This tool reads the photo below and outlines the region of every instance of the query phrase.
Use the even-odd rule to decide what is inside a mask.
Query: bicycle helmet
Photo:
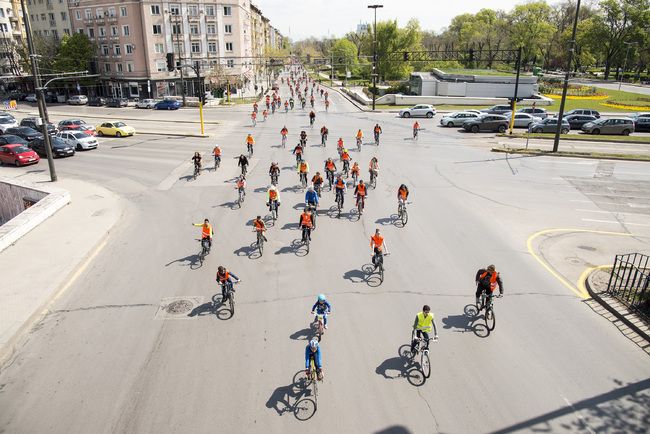
[[[347,153],[347,149],[343,149],[343,152],[346,153]]]
[[[326,298],[324,294],[320,294],[318,297],[319,302],[320,301],[323,300],[323,302]]]
[[[276,188],[273,184],[270,188],[271,191],[275,191],[276,189]]]
[[[313,185],[310,185],[308,188],[309,191],[313,191],[314,189]]]
[[[319,344],[317,340],[311,340],[309,343],[310,348],[315,349],[317,349],[319,346]]]

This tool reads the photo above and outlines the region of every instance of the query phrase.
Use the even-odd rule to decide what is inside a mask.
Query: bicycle
[[[310,128],[314,128],[313,127],[315,121],[315,118],[310,118]]]
[[[257,122],[256,119],[257,118],[252,116],[251,118],[252,120],[252,126],[255,127]]]
[[[248,154],[249,152],[248,158],[252,158],[253,154],[253,145],[251,144],[249,144],[247,145],[248,149]]]
[[[370,173],[370,178],[369,187],[373,188],[374,190],[376,187],[376,181],[377,175],[376,171],[371,170]]]
[[[199,260],[201,265],[203,264],[205,257],[209,254],[210,250],[210,248],[209,239],[205,238],[203,238],[199,240],[201,244],[201,251],[199,254]]]
[[[407,204],[410,204],[412,202],[407,202],[403,200],[400,200],[398,204],[398,217],[401,221],[403,226],[408,222],[408,219]]]
[[[245,176],[247,172],[247,165],[243,164],[241,166],[241,174]]]
[[[375,132],[374,136],[375,142],[375,146],[379,146],[379,134],[380,136],[379,132]]]
[[[483,291],[480,298],[479,305],[477,305],[477,313],[480,313],[481,310],[485,309],[484,317],[487,327],[489,331],[493,331],[495,327],[495,315],[492,301],[493,297],[488,298],[486,292],[487,291]],[[501,298],[501,295],[498,295],[497,298]]]
[[[309,253],[310,237],[311,232],[311,228],[309,227],[303,227],[302,230],[302,241],[306,248],[307,253]]]
[[[345,178],[348,178],[349,176],[349,162],[348,160],[344,160],[343,163],[343,173],[345,176]]]
[[[336,196],[336,200],[338,212],[338,218],[340,218],[342,209],[343,209],[343,192],[341,191],[337,191]]]
[[[233,283],[239,283],[239,281],[234,282],[227,280],[221,285],[225,287],[225,295],[220,302],[224,305],[226,301],[229,301],[230,310],[231,312],[231,316],[234,315],[235,304],[234,295],[235,291],[233,287]]]
[[[274,172],[274,173],[271,174],[271,181],[272,185],[277,186],[278,182],[278,174]]]
[[[309,388],[310,386],[313,388],[314,406],[314,411],[318,410],[317,409],[318,381],[322,382],[322,376],[316,369],[313,357],[310,358],[309,372],[306,378],[305,383],[305,388]]]
[[[274,223],[277,219],[278,215],[277,206],[277,202],[274,200],[272,200],[270,204],[272,220],[273,220]]]
[[[244,194],[244,189],[242,188],[237,187],[238,191],[238,196],[237,203],[239,207],[240,209],[241,207],[241,205],[244,200],[245,192]]]
[[[418,134],[419,128],[414,128],[413,131],[413,136],[414,140],[417,140],[418,138]]]
[[[328,180],[329,185],[329,189],[331,192],[334,182],[334,174],[333,170],[328,170],[326,176]]]
[[[284,134],[282,136],[282,148],[286,148],[285,147],[287,140],[287,136],[288,135]]]
[[[325,315],[330,314],[329,310],[324,312],[316,312],[314,315],[314,320],[311,326],[314,328],[318,341],[320,342],[325,329],[324,322]]]
[[[305,189],[307,186],[307,173],[305,172],[301,172],[300,175],[300,179],[302,188]]]
[[[354,171],[352,174],[353,183],[352,187],[356,187],[357,182],[358,178],[358,174],[357,171]]]
[[[373,259],[372,261],[375,266],[375,269],[379,269],[380,279],[383,283],[385,269],[383,263],[383,259],[385,255],[386,256],[390,255],[387,253],[384,255],[380,250],[380,254],[373,254]]]
[[[359,215],[360,217],[363,213],[363,210],[365,206],[365,195],[361,195],[358,199],[358,206],[357,204],[358,210]]]
[[[428,342],[432,341],[436,342],[436,338],[427,338],[429,339],[414,337],[413,340],[416,341],[416,345],[413,347],[412,345],[413,351],[411,354],[411,358],[415,358],[415,357],[419,352],[421,356],[420,364],[420,368],[424,378],[429,378],[431,373],[430,368],[430,359]]]
[[[201,171],[200,165],[199,164],[195,164],[194,166],[193,179],[196,180],[199,175],[200,175]]]
[[[263,230],[259,230],[255,229],[252,231],[257,232],[256,237],[256,244],[261,257],[263,254],[263,245],[265,240],[264,237]]]
[[[302,153],[296,153],[296,162],[297,166],[299,166],[303,160],[302,159]]]
[[[323,146],[324,147],[326,146],[327,136],[327,134],[321,134],[321,138],[322,137],[321,143]]]
[[[362,143],[362,139],[358,137],[357,140],[357,149],[359,153],[361,150]]]
[[[221,159],[219,155],[215,155],[214,158],[214,169],[212,170],[216,171],[219,168]]]
[[[316,192],[318,197],[321,198],[322,184],[320,183],[314,185],[314,188]]]

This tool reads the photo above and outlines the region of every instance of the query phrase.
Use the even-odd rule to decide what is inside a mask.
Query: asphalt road
[[[610,263],[615,255],[633,249],[649,254],[650,175],[646,163],[497,155],[488,151],[497,142],[492,134],[469,135],[438,127],[439,119],[421,120],[420,140],[411,140],[411,121],[390,113],[361,113],[332,91],[329,114],[318,100],[316,128],[309,130],[307,110],[276,114],[252,129],[248,115],[250,107],[208,111],[207,116],[224,123],[207,126],[211,139],[148,135],[102,141],[99,149],[56,162],[60,176],[77,177],[104,185],[125,198],[124,216],[101,252],[55,304],[0,376],[0,428],[7,432],[302,432],[315,429],[342,432],[645,432],[650,422],[650,367],[647,354],[582,298],[579,277],[586,268]],[[312,172],[322,169],[325,158],[336,155],[335,141],[340,135],[351,149],[355,131],[361,127],[366,137],[362,152],[349,149],[365,175],[370,158],[377,155],[381,169],[377,189],[370,192],[364,215],[359,220],[348,191],[344,216],[335,218],[333,195],[326,190],[309,255],[300,244],[297,221],[304,198],[290,151],[280,147],[280,128],[287,125],[293,145],[301,128],[310,134],[306,157]],[[303,388],[304,349],[311,335],[309,311],[319,293],[325,293],[334,308],[322,344],[325,379],[319,388],[316,412],[314,396]],[[416,363],[403,357],[413,319],[425,303],[432,306],[441,339],[432,348],[433,374],[425,382]],[[493,262],[504,278],[506,297],[496,301],[497,328],[490,333],[472,308],[475,271]],[[271,160],[280,161],[282,203],[279,220],[266,232],[269,241],[261,258],[253,247],[252,220],[259,214],[269,219],[264,202]],[[250,131],[256,140],[246,200],[240,210],[235,205],[236,156],[245,151],[244,139]],[[243,280],[236,288],[237,309],[233,318],[221,303],[214,277],[218,265],[224,265]],[[189,159],[195,150],[207,153],[216,142],[222,146],[225,161],[217,172],[206,170],[194,182]],[[381,227],[389,249],[384,282],[371,272],[369,236]],[[202,267],[198,262],[200,228],[190,226],[206,217],[215,225],[215,246]],[[411,188],[410,220],[403,228],[396,220],[396,189],[403,182]],[[377,120],[384,130],[379,148],[371,145],[371,128]],[[182,299],[190,309],[175,315],[160,308]],[[197,127],[158,120],[153,126],[162,131]],[[328,146],[320,147],[316,131],[325,123],[331,131]],[[189,111],[142,115],[178,121]]]

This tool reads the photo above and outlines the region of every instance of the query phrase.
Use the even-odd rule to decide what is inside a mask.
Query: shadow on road
[[[294,239],[289,246],[285,246],[281,248],[275,252],[276,255],[292,253],[298,256],[302,257],[307,255],[307,251],[303,244],[301,239]]]
[[[307,388],[304,376],[304,371],[300,370],[294,375],[293,382],[289,385],[276,388],[266,403],[266,407],[276,411],[280,417],[287,413],[293,413],[295,418],[301,421],[309,420],[316,413],[316,407],[314,399],[311,389]]]
[[[196,265],[199,264],[200,267],[199,258],[199,254],[193,254],[185,257],[174,260],[166,264],[165,265],[165,266],[169,266],[174,263],[179,262],[184,266],[188,266],[192,269],[200,268]]]
[[[310,327],[298,331],[290,335],[290,339],[295,340],[309,340],[312,335],[313,335],[313,331],[312,327]]]
[[[448,329],[455,329],[452,331],[464,333],[472,332],[477,336],[483,338],[487,337],[490,333],[485,324],[481,322],[483,317],[479,315],[475,305],[473,304],[469,304],[464,307],[464,315],[450,315],[442,319],[443,328]]]
[[[189,317],[204,316],[216,314],[216,313],[213,302],[206,302],[194,308],[187,316]]]
[[[251,259],[258,259],[262,256],[259,252],[256,241],[247,246],[244,246],[234,251],[233,253],[238,256],[245,256]]]
[[[226,320],[232,318],[234,314],[230,310],[228,305],[224,302],[220,293],[213,295],[212,300],[212,311],[218,319],[222,320]]]
[[[398,357],[390,358],[381,363],[375,370],[376,374],[383,376],[386,379],[391,379],[406,378],[409,383],[417,387],[421,386],[426,380],[417,367],[416,364],[410,356],[410,344],[403,344],[398,350]]]

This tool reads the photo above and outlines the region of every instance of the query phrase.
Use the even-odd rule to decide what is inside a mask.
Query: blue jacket
[[[317,350],[314,354],[314,359],[315,365],[318,369],[322,366],[321,361],[321,352],[320,345]],[[309,363],[311,352],[310,346],[308,345],[307,344],[305,355],[306,360],[305,364],[305,368],[308,369],[309,367]]]
[[[318,196],[315,190],[309,191],[311,190],[308,190],[305,195],[305,203],[308,203],[313,202],[317,204],[319,204],[319,201]]]
[[[329,303],[325,300],[324,301],[323,305],[319,305],[319,302],[317,301],[312,308],[312,311],[318,311],[320,314],[320,312],[331,311],[331,307]]]

